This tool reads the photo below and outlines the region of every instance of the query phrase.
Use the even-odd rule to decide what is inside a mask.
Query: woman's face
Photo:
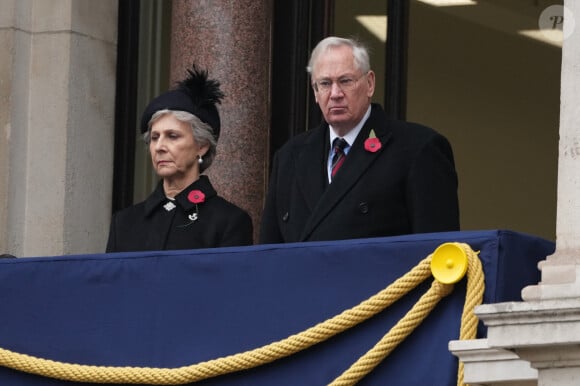
[[[177,119],[171,114],[166,114],[156,120],[151,127],[151,132],[149,148],[154,169],[159,176],[165,180],[183,181],[189,183],[195,181],[199,176],[199,169],[198,156],[203,156],[209,148],[207,146],[201,147],[196,142],[190,125]]]

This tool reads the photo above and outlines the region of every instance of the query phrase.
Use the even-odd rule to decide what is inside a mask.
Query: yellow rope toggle
[[[452,285],[435,280],[430,288],[401,320],[370,350],[365,354],[346,371],[328,386],[349,386],[354,385],[370,372],[391,353],[393,349],[407,337],[429,314],[441,299],[449,294],[454,289]],[[476,252],[471,249],[469,245],[462,243],[446,243],[439,248],[450,246],[460,251],[465,258],[466,270],[457,267],[462,263],[457,261],[457,256],[452,256],[453,264],[448,263],[450,274],[439,274],[435,276],[441,276],[447,278],[454,275],[460,275],[445,282],[457,282],[466,272],[468,277],[466,296],[462,316],[460,334],[460,339],[474,339],[476,336],[478,320],[474,313],[474,308],[482,302],[484,290],[484,277],[481,263]],[[464,367],[462,362],[459,362],[457,382],[458,386],[464,386]],[[437,251],[425,260],[431,260]]]
[[[0,366],[46,377],[74,382],[164,385],[177,385],[190,383],[222,375],[252,368],[289,356],[326,340],[378,314],[417,286],[431,275],[430,264],[431,254],[406,274],[378,293],[354,307],[336,316],[299,333],[286,338],[252,350],[192,365],[175,368],[94,366],[60,362],[31,356],[0,348]],[[372,350],[351,367],[354,376],[348,371],[335,381],[334,385],[350,385],[355,383],[375,368],[428,314],[442,297],[446,296],[452,289],[452,285],[444,284],[434,281],[430,289],[409,312]],[[460,339],[474,339],[477,326],[477,320],[472,311],[464,309]],[[467,285],[466,307],[474,307],[481,302],[483,294],[483,278],[480,284]],[[476,265],[479,264],[479,271],[482,277],[481,264],[476,254],[465,244],[458,244],[465,249],[469,258],[468,279],[477,271]],[[477,295],[470,295],[470,291],[481,291],[478,304]],[[464,333],[464,323],[469,330]]]

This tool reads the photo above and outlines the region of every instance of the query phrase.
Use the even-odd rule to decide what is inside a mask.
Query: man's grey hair
[[[306,68],[307,72],[312,76],[313,69],[320,55],[326,52],[330,49],[342,46],[347,46],[352,48],[355,65],[364,73],[370,72],[370,60],[367,47],[362,43],[354,39],[350,39],[333,36],[330,36],[320,41],[312,51],[308,65]]]

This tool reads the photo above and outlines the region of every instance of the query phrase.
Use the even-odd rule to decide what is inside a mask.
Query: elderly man
[[[375,75],[370,66],[369,56],[366,48],[354,40],[328,36],[313,49],[307,70],[310,74],[315,97],[324,117],[324,123],[319,127],[305,132],[293,138],[275,154],[269,188],[261,224],[260,243],[276,243],[321,240],[333,240],[459,230],[459,216],[457,190],[457,178],[451,146],[444,136],[425,126],[406,122],[388,120],[381,106],[370,102],[375,89]]]

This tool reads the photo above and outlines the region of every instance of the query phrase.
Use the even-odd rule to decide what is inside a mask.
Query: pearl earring
[[[201,165],[203,163],[203,159],[201,155],[198,155],[198,163]]]

